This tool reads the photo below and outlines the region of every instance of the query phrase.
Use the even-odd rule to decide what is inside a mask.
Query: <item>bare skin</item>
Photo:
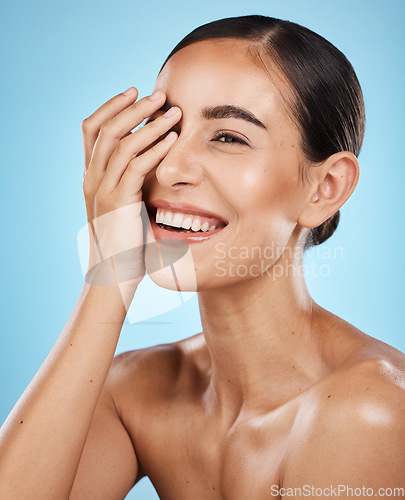
[[[316,227],[339,208],[353,192],[358,178],[358,160],[349,152],[336,153],[320,166],[308,165],[308,181],[303,185],[298,181],[301,162],[300,137],[285,107],[288,89],[275,73],[276,86],[247,52],[245,43],[229,40],[194,44],[175,54],[156,81],[157,99],[136,101],[137,94],[115,96],[84,123],[84,139],[86,163],[85,196],[89,222],[125,207],[161,199],[176,203],[192,203],[221,215],[228,225],[210,239],[190,246],[194,261],[203,332],[180,342],[121,354],[112,359],[126,310],[143,274],[143,263],[135,259],[139,277],[121,286],[100,287],[86,283],[78,303],[56,346],[4,425],[0,437],[0,498],[122,498],[141,477],[148,475],[163,500],[289,498],[284,489],[310,485],[321,488],[341,485],[372,488],[404,488],[405,444],[405,355],[369,336],[314,303],[299,272],[302,262],[300,250],[309,227]],[[267,128],[236,118],[205,119],[199,114],[204,107],[231,104],[249,109]],[[247,264],[251,270],[264,259],[252,253],[247,259],[231,249],[270,247],[276,241],[276,251],[264,258],[266,272],[245,277],[231,274],[229,264]],[[103,245],[120,221],[109,224],[105,227],[94,224],[97,240]],[[219,242],[225,250],[225,274],[215,272]],[[214,135],[223,130],[245,141],[245,145]],[[172,117],[162,117],[165,101],[176,105]],[[154,120],[139,131],[128,133],[147,116]],[[159,140],[173,127],[176,132],[172,141]],[[134,213],[134,233],[140,238],[139,217]],[[158,275],[153,279],[165,287],[164,277]]]
[[[162,499],[210,498],[215,499],[243,499],[282,498],[281,494],[272,496],[270,491],[312,485],[324,488],[346,484],[352,487],[385,488],[403,487],[403,391],[392,379],[403,375],[403,355],[394,349],[370,338],[326,311],[317,309],[317,332],[322,328],[330,330],[328,347],[335,355],[328,357],[323,376],[319,378],[298,366],[286,368],[284,377],[279,376],[276,384],[272,381],[276,376],[271,369],[264,373],[260,395],[249,403],[242,401],[238,409],[222,408],[218,396],[212,388],[212,368],[209,351],[202,333],[178,343],[121,354],[114,361],[114,399],[118,413],[135,446],[138,463],[138,479],[147,474]],[[86,498],[86,492],[97,491],[103,496],[105,468],[97,471],[95,451],[101,436],[96,430],[87,443],[77,479],[77,498]],[[230,380],[224,388],[229,397],[236,397],[239,387]],[[292,395],[291,381],[298,386]],[[104,452],[109,453],[110,444],[106,444]],[[225,369],[234,370],[233,366],[226,364]],[[298,332],[290,337],[300,338]],[[95,481],[89,484],[89,475]]]

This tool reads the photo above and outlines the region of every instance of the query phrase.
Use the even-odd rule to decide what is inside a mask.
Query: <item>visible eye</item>
[[[215,133],[213,140],[216,141],[228,144],[236,144],[248,146],[247,142],[236,136],[227,132],[220,132],[216,134]]]

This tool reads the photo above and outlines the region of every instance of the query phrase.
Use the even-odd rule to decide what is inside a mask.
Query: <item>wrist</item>
[[[93,280],[89,279],[85,279],[82,289],[82,294],[88,297],[92,297],[103,311],[107,314],[107,309],[112,309],[115,318],[122,316],[122,320],[124,320],[139,284],[141,280],[139,278],[120,283],[105,284],[105,279],[98,274],[97,274]],[[104,284],[100,284],[100,282],[104,282]]]

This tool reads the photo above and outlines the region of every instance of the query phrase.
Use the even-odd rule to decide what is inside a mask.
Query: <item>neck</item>
[[[292,263],[296,272],[291,273],[291,263],[284,262],[282,258],[277,262],[290,271],[276,278],[272,272],[228,287],[198,292],[203,331],[210,357],[211,373],[209,391],[211,399],[220,410],[238,412],[244,406],[270,405],[276,407],[297,395],[306,388],[324,375],[327,369],[326,364],[323,360],[319,341],[313,325],[315,305],[307,290],[302,271],[302,261]]]

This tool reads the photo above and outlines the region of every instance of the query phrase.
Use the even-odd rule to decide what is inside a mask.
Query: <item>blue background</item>
[[[342,210],[341,224],[329,245],[331,252],[337,247],[341,249],[334,258],[328,255],[326,244],[305,259],[316,269],[307,279],[312,296],[324,307],[341,316],[362,330],[403,351],[405,347],[404,332],[404,243],[403,228],[405,176],[403,162],[404,120],[404,44],[405,1],[399,0],[344,0],[329,2],[322,0],[244,0],[147,2],[134,1],[72,0],[65,2],[2,1],[0,15],[1,79],[1,246],[0,423],[4,420],[46,356],[73,310],[83,282],[76,241],[77,233],[86,220],[82,191],[83,164],[81,122],[109,98],[134,84],[143,96],[152,90],[157,73],[164,59],[176,43],[194,27],[218,18],[249,14],[263,14],[298,22],[324,36],[344,52],[355,68],[364,91],[367,116],[366,138],[360,158],[361,176],[355,193]],[[143,322],[124,325],[117,352],[184,338],[201,330],[195,296],[181,307]],[[148,500],[158,497],[147,479],[143,479],[127,497]]]

